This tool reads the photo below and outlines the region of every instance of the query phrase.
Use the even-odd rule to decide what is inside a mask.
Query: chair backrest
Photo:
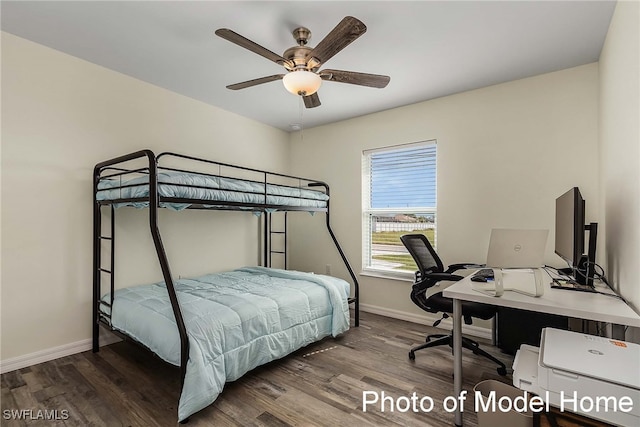
[[[424,234],[407,234],[400,237],[402,242],[414,260],[422,276],[429,273],[439,273],[444,271],[444,266],[437,254]]]

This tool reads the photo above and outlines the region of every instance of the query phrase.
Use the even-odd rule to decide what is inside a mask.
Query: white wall
[[[636,310],[640,310],[640,276],[638,270],[640,263],[640,2],[618,1],[600,58],[600,113],[601,171],[600,190],[603,195],[604,231],[607,258],[605,264],[608,275],[621,294]],[[636,332],[636,340],[640,341],[640,333]]]
[[[502,227],[550,229],[545,262],[562,267],[561,259],[553,254],[555,199],[571,187],[579,186],[587,202],[587,221],[598,221],[598,65],[590,64],[579,67],[498,85],[416,104],[304,131],[304,136],[292,134],[292,173],[303,173],[331,184],[333,227],[356,271],[361,270],[361,153],[366,149],[433,139],[438,141],[438,185],[437,250],[446,263],[463,262],[484,262],[491,228]],[[322,228],[322,218],[316,218],[296,227],[302,239],[292,238],[292,268],[324,272],[327,264],[331,264],[334,273],[346,278],[346,273],[326,233],[314,232],[311,225]],[[366,305],[400,313],[424,314],[409,301],[410,283],[361,276],[361,298]]]
[[[92,261],[92,171],[97,162],[144,148],[158,152],[170,150],[273,171],[289,172],[289,142],[286,133],[8,34],[2,33],[2,265],[1,360],[6,360],[88,339],[91,335]],[[257,263],[257,220],[251,213],[192,212],[176,213],[162,210],[159,224],[175,275],[191,275]],[[147,211],[121,209],[118,213],[118,278],[121,285],[161,280],[161,276],[148,232]]]

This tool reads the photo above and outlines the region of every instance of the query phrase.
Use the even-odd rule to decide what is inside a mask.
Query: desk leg
[[[462,302],[458,299],[453,299],[453,345],[454,367],[454,395],[457,399],[462,391]],[[455,412],[455,425],[459,427],[463,426],[461,409],[459,405]]]

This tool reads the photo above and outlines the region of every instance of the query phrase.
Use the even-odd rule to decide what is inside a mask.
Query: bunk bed
[[[325,183],[300,177],[275,173],[169,152],[156,155],[150,150],[143,150],[98,163],[94,168],[93,185],[94,224],[93,237],[93,352],[99,351],[100,324],[122,337],[143,346],[167,362],[180,367],[181,379],[181,394],[178,406],[178,421],[185,422],[194,413],[213,403],[227,381],[233,381],[255,367],[284,356],[304,346],[328,336],[336,336],[349,328],[349,305],[354,305],[354,324],[359,327],[359,286],[355,275],[331,228],[329,186]],[[263,217],[262,248],[262,266],[250,267],[188,279],[174,280],[158,226],[158,211],[161,207],[175,210],[194,209],[249,211]],[[115,289],[115,227],[116,209],[121,207],[148,208],[150,230],[164,281],[159,283]],[[324,275],[287,270],[286,251],[286,214],[293,211],[325,213],[328,232],[352,280],[353,286],[341,279]],[[280,212],[285,214],[285,231],[272,231],[271,215]],[[274,250],[271,237],[278,233],[285,233],[285,251]],[[284,269],[271,268],[272,253],[284,253]],[[110,210],[110,221],[103,223],[103,207]],[[109,292],[103,290],[103,277],[108,277]],[[110,246],[110,251],[103,255],[103,246]],[[110,265],[104,266],[104,258],[110,259]]]

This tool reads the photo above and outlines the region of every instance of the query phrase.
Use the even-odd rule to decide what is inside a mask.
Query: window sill
[[[415,277],[414,273],[389,272],[380,270],[365,269],[358,273],[362,276],[373,277],[377,278],[393,280],[405,282],[413,282]]]

